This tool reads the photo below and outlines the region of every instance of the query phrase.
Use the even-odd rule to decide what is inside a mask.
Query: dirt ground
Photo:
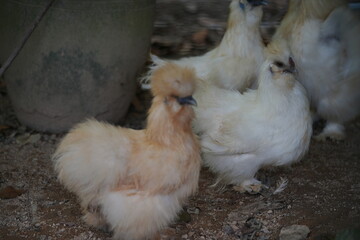
[[[257,239],[278,239],[281,228],[293,225],[305,225],[311,230],[308,239],[321,240],[331,240],[344,230],[360,228],[360,119],[347,125],[347,139],[342,142],[320,142],[312,141],[309,152],[302,161],[291,167],[261,170],[257,177],[270,188],[257,195],[246,194],[233,191],[230,186],[223,189],[211,187],[216,177],[204,167],[201,172],[198,193],[190,198],[178,220],[162,232],[162,239],[240,239],[244,240]],[[28,129],[17,122],[8,99],[4,81],[0,85],[0,239],[38,239],[45,240],[68,239],[80,240],[89,239],[111,239],[110,233],[88,227],[82,221],[78,203],[74,195],[69,193],[58,183],[52,168],[50,158],[57,144],[63,135],[40,133]],[[221,1],[158,0],[157,16],[152,41],[153,52],[161,56],[174,57],[204,53],[220,41],[225,28],[229,1]],[[145,122],[146,110],[151,99],[147,91],[139,91],[137,95],[141,106],[131,106],[126,119],[119,125],[135,128],[142,128]],[[277,1],[275,5],[269,5],[265,10],[265,22],[262,27],[265,36],[270,35],[286,7],[286,1]],[[288,186],[281,194],[270,194],[282,178],[288,179]],[[318,132],[323,125],[319,122],[314,130]]]

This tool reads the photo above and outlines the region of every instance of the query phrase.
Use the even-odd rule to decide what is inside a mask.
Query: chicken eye
[[[283,68],[285,66],[284,63],[283,63],[279,61],[275,61],[274,64],[275,65],[280,68]]]

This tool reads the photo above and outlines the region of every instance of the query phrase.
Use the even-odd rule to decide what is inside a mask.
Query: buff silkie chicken
[[[318,140],[324,140],[327,138],[338,140],[344,139],[345,135],[345,124],[360,115],[360,21],[346,6],[347,0],[314,0],[308,1],[290,0],[289,9],[272,40],[273,42],[286,40],[292,52],[299,74],[299,81],[303,84],[307,91],[309,96],[312,108],[315,113],[314,120],[319,117],[326,120],[326,125],[322,132],[314,138]]]
[[[283,57],[272,57],[271,60],[266,60],[263,64],[260,72],[258,89],[254,90],[250,89],[243,93],[219,88],[205,81],[198,81],[198,89],[194,95],[199,105],[195,111],[196,117],[194,124],[194,129],[200,136],[204,162],[210,169],[218,175],[218,183],[233,184],[235,189],[240,191],[257,192],[261,191],[262,183],[255,178],[256,172],[264,166],[277,166],[290,164],[299,160],[307,152],[312,132],[311,118],[305,90],[299,82],[294,78],[294,62],[288,57],[282,61]]]
[[[228,89],[236,89],[242,91],[257,84],[253,82],[257,79],[257,74],[264,59],[263,54],[264,45],[260,33],[260,24],[263,12],[262,7],[267,2],[262,0],[232,0],[230,4],[230,12],[228,20],[227,29],[219,46],[201,56],[189,57],[182,58],[178,60],[164,60],[152,55],[152,60],[153,64],[148,73],[142,81],[147,83],[153,71],[167,62],[173,62],[179,65],[186,66],[194,68],[198,77],[205,79],[214,83],[220,87]]]
[[[152,92],[154,96],[149,113],[146,130],[137,130],[127,129],[92,120],[87,121],[78,125],[67,134],[60,144],[53,157],[57,174],[60,181],[66,188],[78,196],[84,213],[84,219],[88,224],[98,227],[108,226],[114,233],[114,239],[146,239],[159,236],[158,231],[174,220],[188,196],[197,190],[200,167],[200,148],[197,138],[193,133],[191,124],[194,114],[192,107],[196,102],[192,97],[194,90],[194,80],[195,76],[193,70],[176,66],[172,64],[167,64],[155,71],[152,77]]]

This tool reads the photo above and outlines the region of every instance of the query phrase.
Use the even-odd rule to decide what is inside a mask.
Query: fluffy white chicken
[[[200,148],[197,138],[192,131],[191,122],[194,116],[192,105],[197,104],[191,96],[194,90],[194,72],[189,69],[167,64],[154,72],[152,82],[153,102],[149,112],[147,127],[145,130],[135,130],[122,128],[92,120],[78,125],[70,133],[65,136],[54,155],[55,169],[61,182],[69,190],[78,196],[84,213],[84,219],[88,224],[98,227],[107,225],[114,231],[114,239],[146,239],[156,235],[159,230],[164,227],[174,219],[189,195],[197,190],[200,167]]]
[[[175,63],[182,66],[194,67],[198,77],[211,81],[220,87],[228,89],[236,89],[242,91],[252,86],[257,78],[257,74],[264,60],[263,51],[264,46],[260,32],[260,24],[263,12],[261,6],[267,1],[259,0],[232,0],[230,4],[230,13],[229,15],[227,29],[219,46],[201,56],[188,57],[177,60],[164,60],[152,55],[153,65],[144,80],[147,83],[153,71],[168,61]]]
[[[325,128],[315,139],[322,140],[329,138],[340,140],[345,138],[345,131],[344,124],[353,119],[360,114],[360,21],[350,10],[346,8],[347,0],[314,0],[308,1],[290,0],[289,9],[287,13],[273,38],[273,42],[280,41],[287,41],[294,57],[299,74],[299,80],[307,90],[313,110],[316,112],[316,117],[324,118],[327,122]]]
[[[261,182],[254,178],[255,174],[261,167],[269,165],[276,166],[288,164],[297,161],[307,152],[312,132],[311,119],[308,102],[305,90],[299,82],[294,78],[294,64],[291,58],[286,58],[286,62],[274,59],[265,61],[261,68],[258,89],[254,90],[249,89],[242,94],[237,91],[222,89],[204,81],[199,81],[198,88],[194,95],[197,99],[198,107],[195,111],[196,117],[194,124],[194,129],[200,136],[204,162],[214,172],[218,174],[218,182],[237,185],[236,187],[250,192],[253,191],[258,192],[261,188]]]

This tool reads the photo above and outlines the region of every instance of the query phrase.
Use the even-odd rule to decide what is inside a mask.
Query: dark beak
[[[289,58],[289,64],[290,68],[284,70],[284,72],[292,73],[293,74],[297,72],[296,67],[295,69],[295,64],[294,60],[290,57]]]
[[[195,99],[191,96],[188,96],[186,97],[181,98],[179,97],[176,98],[179,104],[182,105],[190,105],[197,106],[197,103]]]
[[[246,9],[245,8],[245,5],[241,2],[239,2],[239,5],[242,10]]]
[[[264,0],[248,0],[248,2],[251,6],[255,7],[265,5],[269,4],[268,3],[268,1]]]

